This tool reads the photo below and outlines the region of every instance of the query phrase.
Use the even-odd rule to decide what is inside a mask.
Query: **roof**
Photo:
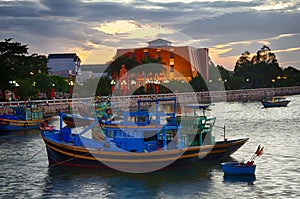
[[[171,42],[160,38],[153,40],[149,42],[147,42],[149,46],[170,46],[171,44]]]
[[[61,53],[57,54],[50,54],[48,55],[48,59],[52,59],[67,58],[79,58],[76,53]]]

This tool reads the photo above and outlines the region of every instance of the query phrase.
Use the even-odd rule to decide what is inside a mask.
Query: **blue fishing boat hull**
[[[43,119],[41,120],[24,120],[20,119],[13,117],[15,118],[5,116],[1,115],[3,116],[0,116],[0,132],[6,132],[19,131],[26,130],[37,129],[41,122],[45,121],[47,121]]]
[[[221,166],[223,171],[225,175],[254,175],[255,173],[256,165],[254,164],[250,166],[245,164],[242,164],[238,162],[224,162],[226,163],[221,163]]]
[[[160,166],[163,165],[162,169],[182,167],[190,166],[199,161],[214,160],[219,160],[229,156],[241,147],[249,138],[218,142],[214,145],[193,147],[185,149],[185,153],[181,150],[163,151],[135,153],[131,153],[124,151],[99,150],[96,145],[92,148],[84,146],[73,146],[63,140],[69,139],[63,135],[57,134],[50,131],[45,131],[41,134],[46,146],[49,164],[51,166],[60,165],[80,167],[109,169],[124,170],[134,172],[140,172],[154,170]],[[78,142],[75,139],[74,142]],[[174,160],[173,162],[169,160]]]
[[[52,118],[46,118],[43,113],[43,109],[30,107],[32,108],[26,107],[12,107],[14,113],[10,114],[6,114],[0,115],[0,132],[4,132],[21,131],[26,130],[37,129],[42,122],[47,122]]]
[[[8,132],[21,131],[26,130],[37,129],[39,125],[39,123],[35,125],[30,125],[29,127],[28,123],[25,123],[24,121],[23,126],[22,125],[20,126],[6,125],[0,124],[0,132]]]

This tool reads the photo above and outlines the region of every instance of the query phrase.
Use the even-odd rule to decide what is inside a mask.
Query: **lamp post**
[[[170,81],[167,79],[166,78],[163,82],[163,93],[166,93],[167,91],[168,86],[167,85]]]
[[[72,97],[73,90],[73,86],[74,84],[73,80],[70,80],[69,84],[70,88],[69,87],[70,97]]]
[[[15,94],[13,93],[17,90],[13,87],[19,87],[20,86],[15,80],[11,80],[9,81],[10,87],[10,92],[8,97],[9,99],[8,100],[10,101],[15,98],[14,96]]]
[[[12,90],[13,86],[15,86],[16,82],[15,80],[10,80],[9,82],[10,86],[10,90]]]
[[[272,82],[272,86],[274,89],[275,85],[275,81],[277,80],[273,79],[271,80]]]
[[[53,83],[51,83],[51,90],[50,95],[50,99],[54,99],[55,97],[55,89],[54,91],[55,84]]]
[[[159,92],[159,87],[160,81],[159,80],[155,80],[154,82],[155,86],[155,91],[157,95]]]
[[[111,94],[113,94],[115,88],[116,82],[113,78],[110,83],[111,85]]]
[[[131,80],[131,88],[129,89],[134,90],[135,90],[136,86],[136,81],[135,80]]]
[[[145,82],[145,88],[146,94],[150,88],[150,80],[148,78]]]
[[[123,80],[121,83],[122,88],[123,90],[123,94],[126,95],[127,93],[127,84],[126,80]]]
[[[246,80],[246,84],[248,85],[246,85],[248,89],[249,87],[249,83],[250,79],[248,77]]]

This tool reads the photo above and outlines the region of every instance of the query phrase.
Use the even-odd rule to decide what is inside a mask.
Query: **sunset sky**
[[[300,70],[300,0],[294,0],[230,0],[226,1],[210,0],[89,0],[0,0],[0,40],[10,38],[23,44],[27,44],[31,53],[46,54],[53,53],[76,52],[82,60],[82,64],[91,64],[104,63],[111,60],[118,48],[144,47],[150,41],[159,37],[171,41],[173,45],[178,46],[187,45],[199,48],[209,48],[211,57],[215,65],[221,65],[232,71],[236,61],[241,54],[247,50],[251,53],[255,53],[264,45],[269,46],[276,55],[281,67],[292,66]]]

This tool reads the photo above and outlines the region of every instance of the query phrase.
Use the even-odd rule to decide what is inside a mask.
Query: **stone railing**
[[[222,91],[199,92],[179,93],[164,94],[148,95],[143,95],[121,96],[112,96],[111,98],[113,106],[117,108],[136,106],[138,99],[155,99],[156,97],[163,98],[167,98],[176,97],[178,102],[187,104],[190,103],[206,103],[224,101],[254,101],[262,99],[266,96],[269,97],[283,95],[281,96],[300,94],[300,86],[296,87],[269,88],[253,89],[236,90]],[[38,106],[43,106],[45,110],[45,113],[51,114],[55,113],[59,111],[67,111],[71,107],[73,110],[81,107],[84,102],[91,103],[93,102],[93,98],[91,97],[89,98],[80,98],[64,99],[42,100],[31,100],[30,103],[35,103],[40,105]],[[28,103],[28,101],[13,101],[11,102],[0,102],[0,114],[11,112],[11,109],[8,107],[16,106],[20,106],[24,105]]]

